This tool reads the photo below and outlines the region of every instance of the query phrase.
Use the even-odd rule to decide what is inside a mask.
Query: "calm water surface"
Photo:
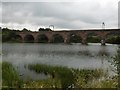
[[[44,79],[49,76],[45,76],[44,74],[36,74],[36,73],[25,68],[25,65],[30,64],[40,63],[50,65],[54,65],[65,66],[69,67],[82,69],[83,68],[89,68],[93,69],[97,68],[101,68],[110,70],[112,68],[110,68],[111,66],[109,62],[115,54],[118,47],[117,45],[112,45],[102,46],[99,44],[90,44],[87,46],[79,44],[46,44],[28,43],[9,43],[5,43],[2,45],[3,57],[3,61],[8,61],[12,63],[22,76],[20,76],[24,79]]]

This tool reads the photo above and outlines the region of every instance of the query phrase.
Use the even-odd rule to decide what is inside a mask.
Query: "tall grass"
[[[76,86],[74,87],[79,87],[79,88],[83,87],[87,87],[87,85],[91,82],[92,82],[93,79],[96,80],[103,76],[104,76],[104,77],[108,75],[101,69],[96,69],[92,70],[88,69],[82,69],[82,70],[70,68],[58,66],[53,66],[41,64],[31,64],[27,66],[29,67],[28,68],[31,70],[35,71],[37,73],[45,73],[47,76],[47,74],[52,75],[50,76],[54,79],[56,79],[61,82],[59,83],[62,85],[58,85],[62,87],[62,88],[66,88],[72,85]],[[89,86],[90,88],[90,85]]]
[[[114,65],[116,71],[118,76],[118,88],[120,88],[120,45],[117,52],[117,53],[113,58],[112,63],[111,61],[112,65]]]
[[[62,87],[65,88],[70,85],[74,83],[74,80],[75,78],[71,70],[65,67],[61,67],[57,66],[54,67],[52,66],[40,64],[31,65],[33,64],[29,65],[28,64],[28,68],[31,70],[33,70],[38,73],[50,74],[53,79],[55,78],[59,78],[61,82]]]
[[[37,73],[44,73],[45,75],[49,75],[50,77],[46,79],[42,80],[35,80],[37,81],[32,80],[21,82],[18,72],[13,68],[12,64],[11,64],[7,62],[2,62],[2,80],[3,80],[2,84],[4,84],[1,86],[13,87],[17,87],[16,89],[20,86],[26,88],[66,88],[70,87],[81,88],[116,88],[117,84],[117,79],[116,77],[108,78],[108,73],[101,69],[92,69],[94,70],[88,69],[77,69],[65,67],[59,66],[53,66],[41,64],[29,64],[28,67],[31,70],[35,71]],[[21,86],[22,85],[24,86]]]
[[[2,86],[12,87],[16,87],[20,85],[20,84],[19,74],[18,73],[12,65],[11,63],[6,62],[2,62],[2,83],[3,85]]]
[[[0,86],[3,86],[2,85],[2,62],[0,60]],[[0,88],[1,90],[1,87]]]

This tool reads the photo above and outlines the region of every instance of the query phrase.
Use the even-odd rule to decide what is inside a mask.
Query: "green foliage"
[[[50,78],[50,79],[41,80],[33,81],[29,81],[25,82],[24,87],[25,88],[31,88],[29,87],[36,88],[61,88],[60,80],[56,79],[54,79]]]
[[[107,43],[116,44],[120,44],[120,36],[113,36],[109,37],[106,41]]]
[[[57,34],[53,35],[54,40],[53,38],[53,43],[64,43],[64,40],[62,36],[58,34]]]
[[[117,69],[118,73],[120,70],[120,46],[117,52],[117,53],[113,59],[114,63],[114,66],[118,68]]]
[[[2,62],[0,60],[0,86],[2,86],[2,69],[1,71],[2,67]]]
[[[99,37],[95,36],[88,36],[87,38],[87,42],[92,43],[100,43],[101,39]]]
[[[39,31],[53,31],[49,28],[44,28],[46,29],[42,28],[39,28]]]
[[[27,34],[24,38],[24,42],[29,43],[33,43],[34,41],[34,37],[33,36],[28,34],[28,36]]]
[[[102,77],[106,77],[107,75],[107,74],[104,70],[100,69],[88,70],[90,69],[84,69],[80,70],[76,70],[74,71],[76,75],[75,74],[76,82],[77,87],[82,88],[90,87],[88,88],[92,87],[93,89],[92,82],[94,80],[96,80]]]
[[[2,31],[2,42],[18,42],[20,41],[16,39],[16,32],[15,34],[16,31],[11,30],[7,28],[3,28]]]
[[[13,42],[11,43],[18,42],[22,42],[21,37],[15,33],[17,32],[21,32],[18,30],[12,30],[7,28],[3,28],[2,31],[2,42]],[[21,31],[26,32],[31,32],[25,28]]]
[[[71,36],[70,38],[70,42],[73,43],[81,43],[82,41],[81,37],[74,35],[76,36]]]
[[[18,87],[31,88],[67,88],[71,85],[73,84],[75,88],[116,88],[117,82],[117,78],[113,78],[109,79],[106,77],[108,76],[106,72],[104,70],[100,69],[93,69],[95,70],[87,69],[80,69],[82,70],[70,68],[58,66],[53,66],[41,64],[32,64],[28,65],[28,67],[29,69],[34,71],[38,73],[44,73],[44,74],[49,76],[49,78],[42,80],[38,80],[34,81],[32,80],[28,80],[23,82],[19,79],[19,75],[18,74],[11,64],[7,62],[3,62],[2,65],[3,65],[2,69],[3,71],[2,76],[3,74],[2,80],[3,78],[3,86],[16,87],[17,87],[16,90]],[[103,77],[105,78],[103,79],[99,79]]]
[[[71,85],[74,84],[75,86],[76,87],[83,88],[92,86],[91,85],[91,84],[88,86],[87,86],[90,81],[91,83],[94,78],[96,80],[103,76],[104,76],[104,77],[108,75],[102,70],[100,69],[91,70],[87,69],[82,69],[82,70],[70,68],[57,66],[52,66],[41,64],[32,64],[28,65],[28,67],[29,69],[34,71],[38,73],[45,73],[47,75],[51,75],[51,76],[53,79],[59,81],[55,83],[60,83],[56,85],[59,85],[55,87],[57,87],[61,86],[62,88],[66,88]],[[51,84],[50,85],[51,87]]]
[[[118,76],[118,81],[120,81],[120,48],[119,46],[116,56],[115,54],[115,58],[114,56],[113,59],[112,63],[114,66],[117,72]],[[118,83],[119,89],[120,87],[120,83]]]
[[[112,77],[112,78],[107,79],[109,78],[99,79],[96,80],[94,79],[86,85],[85,86],[85,87],[92,88],[116,88],[118,83],[117,82],[118,80]]]
[[[27,32],[30,31],[25,28],[24,27],[22,31],[25,32]]]
[[[38,36],[38,43],[48,43],[48,39],[46,35],[42,34],[43,35]]]
[[[65,67],[63,67],[55,66],[55,67],[47,65],[40,64],[37,64],[33,65],[28,65],[28,67],[30,70],[34,70],[35,72],[40,73],[50,74],[52,77],[53,78],[59,78],[61,82],[62,87],[65,88],[74,83],[74,78],[73,74],[71,70]]]
[[[2,62],[2,80],[3,86],[15,87],[19,85],[18,84],[20,85],[20,81],[18,73],[13,67],[12,64],[11,64],[7,62]]]

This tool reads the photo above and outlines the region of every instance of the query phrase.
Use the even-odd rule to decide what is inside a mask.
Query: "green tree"
[[[29,31],[29,30],[25,28],[24,27],[22,31],[25,32]]]
[[[8,42],[14,40],[16,36],[15,31],[11,30],[7,28],[3,28],[2,31],[2,41],[4,42]]]

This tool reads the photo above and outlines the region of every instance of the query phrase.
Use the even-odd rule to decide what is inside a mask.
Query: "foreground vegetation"
[[[52,66],[40,64],[34,64],[28,65],[28,68],[31,70],[35,71],[37,73],[45,73],[43,74],[51,76],[46,79],[42,80],[37,80],[35,81],[31,79],[31,80],[26,81],[22,81],[19,76],[18,72],[15,70],[11,64],[7,62],[3,62],[2,73],[3,71],[2,76],[3,74],[2,81],[3,79],[2,85],[4,88],[6,87],[25,88],[116,88],[118,84],[117,79],[118,79],[117,76],[112,77],[108,77],[108,73],[101,69],[97,69],[91,70],[87,69],[82,69],[82,70],[70,68],[57,66]]]
[[[101,69],[90,70],[86,70],[82,69],[82,70],[75,69],[64,67],[52,66],[40,64],[30,65],[28,65],[28,68],[31,70],[33,70],[38,73],[45,73],[43,74],[48,75],[52,76],[44,80],[39,80],[35,81],[31,80],[22,82],[23,81],[19,79],[19,75],[11,65],[12,64],[6,63],[8,62],[3,62],[3,78],[2,76],[3,82],[3,87],[8,87],[25,88],[74,88],[72,87],[79,88],[113,88],[117,87],[117,78],[116,76],[108,78],[107,72],[106,72]],[[103,78],[105,79],[102,79]]]
[[[113,66],[114,64],[114,69],[118,76],[118,83],[119,81],[118,86],[119,90],[120,88],[120,81],[119,83],[120,79],[120,45],[117,52],[117,54],[113,57],[112,64]]]
[[[70,68],[65,67],[53,66],[46,65],[40,64],[36,64],[34,65],[30,65],[28,66],[30,70],[32,70],[38,73],[43,73],[51,75],[51,78],[50,79],[56,82],[56,84],[52,83],[51,84],[50,86],[53,86],[57,88],[62,88],[60,87],[65,88],[71,87],[80,88],[114,88],[116,87],[118,83],[117,84],[117,79],[116,75],[114,78],[108,76],[107,72],[103,71],[105,70],[99,69],[93,69],[95,70],[87,69],[82,69],[82,70]],[[39,86],[37,87],[46,87],[45,84],[39,84]],[[38,83],[41,81],[37,81],[36,83],[38,86]],[[30,84],[29,84],[30,86],[32,85]],[[109,77],[109,79],[107,78]],[[105,79],[102,79],[103,78]]]
[[[19,74],[18,73],[12,65],[13,64],[11,64],[7,62],[2,62],[2,86],[5,87],[20,87],[21,83],[20,84],[21,81],[19,77]]]

